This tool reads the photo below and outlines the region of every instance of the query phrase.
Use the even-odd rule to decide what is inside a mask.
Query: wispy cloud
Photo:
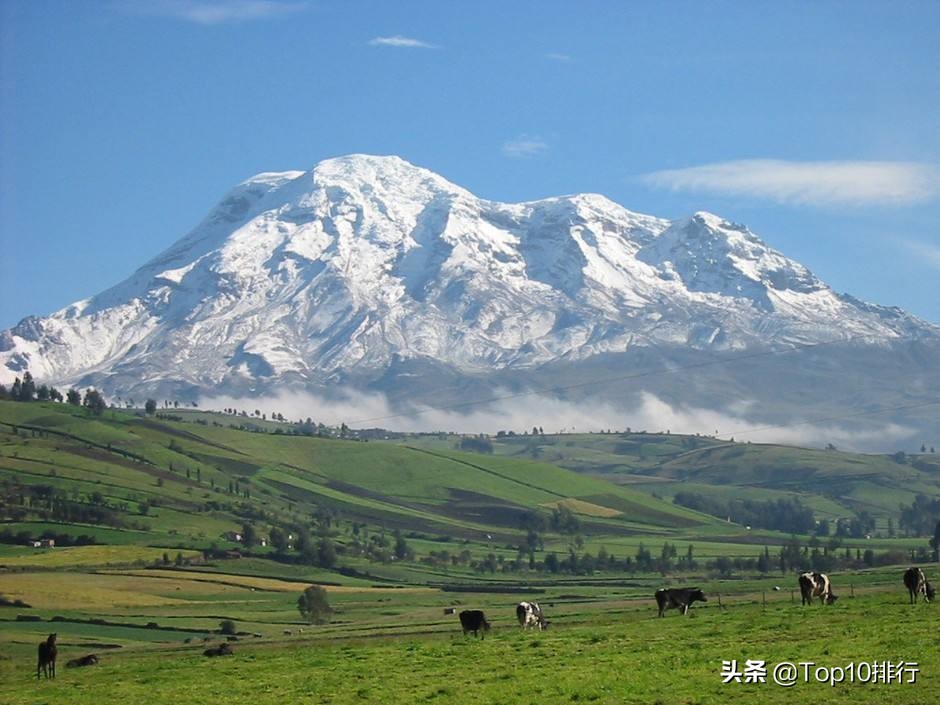
[[[538,135],[521,135],[503,144],[502,151],[505,156],[516,159],[533,157],[541,154],[545,152],[549,149],[549,145]]]
[[[202,25],[216,25],[231,22],[236,22],[279,17],[288,15],[307,9],[307,2],[283,2],[279,0],[159,0],[147,3],[127,2],[121,6],[125,11],[137,14],[169,17]]]
[[[917,257],[923,262],[935,269],[940,270],[940,246],[913,240],[905,239],[901,241],[904,247]]]
[[[437,48],[436,46],[427,42],[414,38],[407,37],[399,35],[384,37],[377,37],[368,42],[372,46],[383,46],[399,48],[417,48],[430,49]]]
[[[559,53],[553,52],[545,55],[545,58],[556,61],[561,62],[572,62],[572,56],[564,53]]]
[[[845,449],[879,452],[911,439],[913,430],[891,422],[850,427],[818,423],[798,423],[791,426],[769,426],[750,416],[758,405],[743,401],[734,408],[722,411],[688,406],[672,406],[651,393],[642,393],[638,403],[628,408],[601,402],[574,402],[538,395],[510,398],[463,413],[453,410],[393,406],[383,394],[341,390],[328,398],[301,392],[283,392],[267,398],[204,397],[198,401],[201,409],[237,408],[249,411],[257,409],[270,416],[278,411],[291,420],[313,416],[315,421],[337,426],[345,421],[355,428],[383,427],[399,431],[424,431],[441,430],[468,433],[494,433],[499,430],[521,431],[540,424],[547,432],[583,432],[623,428],[626,424],[637,430],[711,434],[717,430],[721,438],[732,436],[739,440],[781,443],[822,448],[828,442]]]
[[[831,161],[803,162],[763,159],[722,162],[686,168],[653,172],[642,177],[646,183],[676,191],[685,190],[770,199],[778,202],[811,205],[867,204],[878,205],[902,205],[930,199],[940,195],[940,169],[932,165],[909,162],[867,161]]]

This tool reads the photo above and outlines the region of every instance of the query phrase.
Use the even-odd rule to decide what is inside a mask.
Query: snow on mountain
[[[512,204],[483,200],[431,172],[394,157],[354,155],[323,161],[312,170],[260,174],[234,187],[195,229],[117,286],[43,318],[30,317],[0,334],[0,381],[7,383],[28,368],[37,379],[61,384],[96,384],[112,394],[141,395],[171,389],[180,393],[260,393],[276,384],[303,389],[362,380],[379,385],[390,369],[419,361],[445,368],[457,375],[519,370],[640,350],[732,351],[863,337],[865,345],[883,346],[899,340],[940,339],[940,330],[899,310],[867,304],[836,293],[804,267],[769,247],[747,228],[703,211],[677,222],[634,213],[599,195],[585,194]]]

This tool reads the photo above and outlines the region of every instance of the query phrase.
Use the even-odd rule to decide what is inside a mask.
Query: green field
[[[926,455],[901,464],[890,458],[725,442],[663,434],[600,434],[494,439],[492,455],[459,451],[457,436],[418,435],[371,442],[291,435],[289,425],[258,421],[251,432],[230,427],[242,421],[206,412],[175,411],[176,420],[111,409],[98,419],[70,405],[0,402],[0,513],[0,703],[369,703],[455,702],[516,703],[665,703],[788,702],[799,696],[844,703],[922,703],[940,700],[940,656],[935,644],[940,620],[934,605],[910,605],[899,578],[908,557],[925,550],[927,538],[888,534],[886,522],[918,492],[937,498],[940,468]],[[677,506],[670,499],[680,489],[711,497],[762,500],[798,497],[818,519],[834,520],[864,509],[879,516],[876,535],[820,540],[742,525]],[[866,661],[917,661],[921,670],[916,684],[721,684],[721,661],[730,659],[811,660],[828,667]],[[781,570],[776,557],[794,539],[808,552],[843,561],[830,575],[840,600],[833,607],[800,607],[793,564]],[[656,618],[652,595],[659,586],[698,584],[710,598],[685,617]],[[296,547],[244,546],[227,535],[250,524],[259,536],[307,532],[312,543],[332,545],[332,558]],[[326,625],[308,625],[297,610],[297,597],[310,585],[324,586],[333,611]],[[60,635],[59,677],[54,681],[35,681],[35,647],[52,631]],[[446,608],[484,608],[494,626],[484,642],[465,637]],[[552,624],[545,633],[520,633],[513,610],[520,599],[538,599]],[[235,656],[207,660],[202,649],[220,643],[223,619],[236,625]],[[65,660],[96,653],[102,663],[89,669],[65,669]],[[56,548],[32,548],[22,539],[55,536]],[[548,557],[577,561],[566,569],[549,569]],[[754,565],[763,552],[773,559],[763,574]],[[645,550],[660,562],[630,564]]]
[[[411,703],[415,701],[529,703],[535,702],[664,703],[790,702],[808,697],[836,703],[926,703],[940,698],[940,651],[935,640],[940,619],[932,605],[909,606],[894,572],[853,576],[853,597],[837,582],[843,598],[830,608],[792,604],[789,591],[773,592],[768,583],[708,584],[709,603],[696,605],[686,619],[673,612],[658,620],[648,591],[633,587],[552,588],[537,596],[552,621],[548,632],[520,632],[511,609],[518,596],[343,589],[333,596],[342,612],[330,626],[301,628],[293,621],[281,623],[294,633],[241,638],[230,657],[206,660],[202,638],[188,645],[179,640],[184,633],[99,626],[77,633],[65,623],[1,623],[0,701],[11,704],[44,702],[259,703],[303,702],[324,703]],[[774,684],[721,683],[722,660],[759,659],[773,665],[782,661],[811,661],[830,668],[865,661],[917,662],[919,670],[916,684],[797,683],[791,690]],[[94,652],[102,663],[87,669],[60,669],[56,681],[34,680],[34,643],[51,630],[58,630],[62,660]],[[483,642],[462,635],[454,616],[444,616],[440,607],[457,603],[485,608],[494,626]],[[101,641],[126,639],[124,649],[101,649]],[[178,618],[178,627],[199,623],[198,619]],[[243,606],[247,614],[261,606]]]
[[[876,518],[878,531],[886,530],[887,518],[897,519],[900,504],[910,504],[919,493],[934,497],[940,494],[940,457],[931,453],[899,460],[891,456],[751,443],[740,443],[708,437],[636,432],[551,435],[517,435],[491,439],[494,457],[518,459],[536,459],[669,500],[679,491],[694,492],[712,496],[767,500],[798,498],[814,509],[819,518],[832,520],[866,511]],[[398,442],[440,451],[457,446],[459,439],[417,435]]]

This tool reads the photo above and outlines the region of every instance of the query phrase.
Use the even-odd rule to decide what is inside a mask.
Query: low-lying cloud
[[[931,199],[940,195],[940,169],[933,165],[910,162],[878,161],[791,161],[762,159],[721,162],[686,168],[657,171],[641,177],[649,185],[680,191],[694,191],[768,199],[778,202],[820,206],[852,204],[903,205]]]
[[[787,425],[772,425],[749,418],[754,405],[743,402],[732,409],[721,411],[688,406],[672,406],[653,394],[643,393],[638,404],[626,409],[607,403],[566,401],[541,395],[517,395],[467,410],[420,407],[394,408],[384,395],[349,390],[333,399],[300,392],[284,392],[272,397],[261,398],[205,397],[199,403],[201,408],[218,410],[233,408],[246,411],[249,415],[258,410],[270,417],[277,412],[294,421],[310,417],[316,422],[332,426],[346,422],[352,428],[382,428],[404,432],[452,431],[462,433],[495,433],[500,430],[522,432],[538,426],[548,433],[633,429],[637,431],[711,435],[743,441],[766,442],[821,448],[830,443],[846,450],[883,450],[910,437],[913,431],[895,423],[873,424],[864,428],[844,427],[832,422],[817,424],[803,418]]]

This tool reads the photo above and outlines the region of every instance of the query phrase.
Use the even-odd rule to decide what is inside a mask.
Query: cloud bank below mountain
[[[199,408],[215,410],[234,408],[252,414],[256,409],[269,417],[278,412],[293,421],[310,417],[316,422],[332,426],[346,423],[352,428],[381,428],[401,432],[444,432],[494,434],[501,430],[523,433],[538,425],[547,433],[581,433],[625,430],[687,434],[716,435],[723,439],[813,447],[822,447],[830,443],[841,449],[863,452],[881,451],[912,438],[914,430],[894,422],[874,422],[861,426],[856,423],[843,425],[833,421],[816,424],[810,419],[794,419],[791,423],[769,425],[754,417],[754,403],[741,401],[731,409],[718,410],[687,406],[672,406],[652,393],[642,393],[640,404],[626,410],[609,403],[572,402],[541,395],[519,395],[466,411],[411,406],[395,408],[384,395],[348,389],[331,398],[300,392],[285,392],[261,398],[240,398],[228,396],[205,396],[199,400]]]

